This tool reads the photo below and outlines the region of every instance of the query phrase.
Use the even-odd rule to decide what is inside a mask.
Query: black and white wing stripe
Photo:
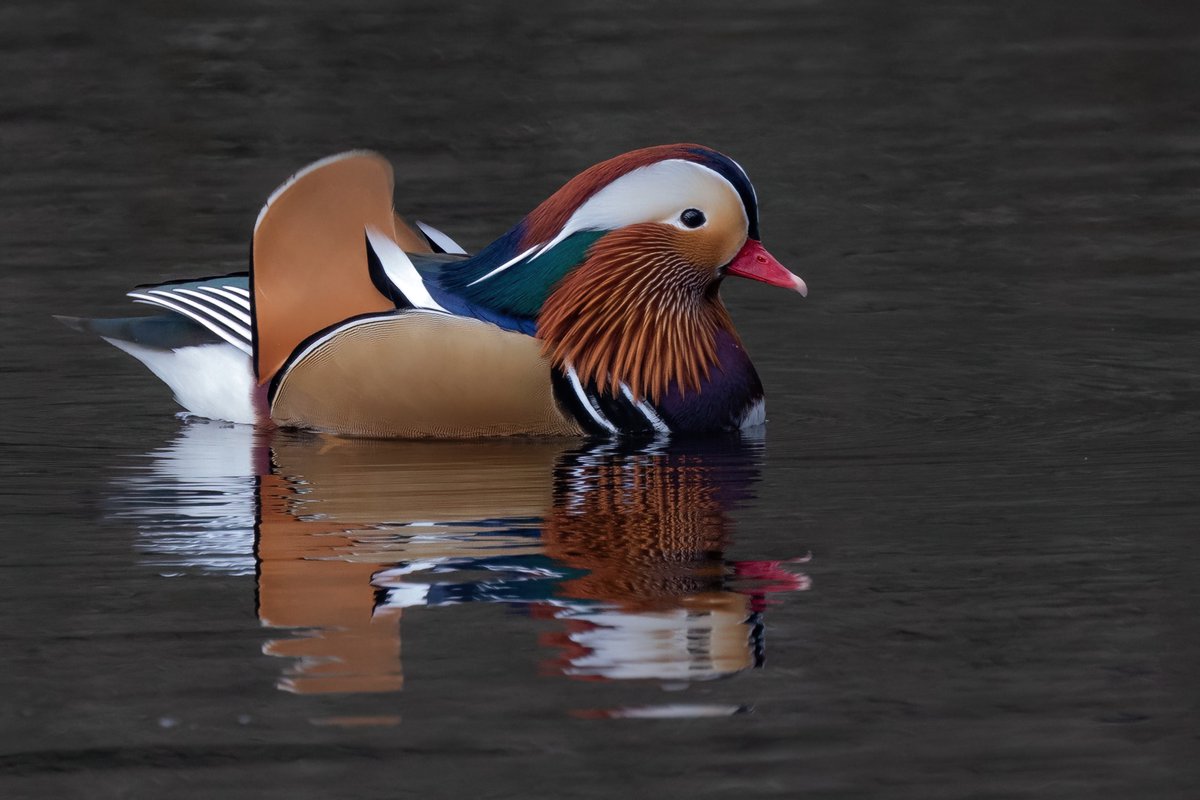
[[[424,222],[416,221],[416,225],[435,252],[456,255],[467,255],[466,251],[461,246],[445,233]]]
[[[389,237],[371,226],[366,226],[366,238],[369,274],[377,289],[401,308],[408,307],[446,312],[445,308],[434,299],[419,272],[406,253]]]
[[[235,283],[219,283],[219,278],[211,280],[140,287],[126,294],[137,302],[156,306],[181,315],[197,323],[248,355],[252,354],[252,342],[250,296],[248,289]]]
[[[644,400],[635,401],[631,392],[625,384],[620,384],[620,394],[601,393],[590,383],[585,387],[573,367],[568,365],[565,370],[555,369],[552,374],[552,382],[559,404],[589,433],[606,436],[644,436],[659,437],[671,434],[670,428],[653,406]]]

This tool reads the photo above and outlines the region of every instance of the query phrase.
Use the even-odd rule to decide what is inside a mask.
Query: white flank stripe
[[[216,324],[211,320],[183,306],[178,305],[162,298],[130,291],[127,296],[131,297],[137,302],[158,306],[180,314],[194,321],[244,352],[249,356],[252,352],[249,342],[240,340],[231,332]]]
[[[199,286],[201,290],[209,292],[229,300],[235,303],[248,312],[250,311],[250,304],[248,296],[243,296],[230,291],[233,287],[225,287]]]
[[[534,246],[505,263],[494,269],[490,272],[467,285],[472,286],[493,276],[516,264],[537,251],[538,251],[540,246]]]
[[[644,401],[638,401],[634,400],[631,391],[623,382],[620,386],[623,394],[642,414],[651,425],[657,433],[669,434],[670,430],[667,425],[657,413],[654,408]]]
[[[446,253],[460,255],[468,255],[465,250],[446,234],[430,225],[420,221],[416,221],[416,226],[433,242]]]
[[[175,290],[175,293],[181,293],[200,298],[201,300],[216,306],[240,321],[248,327],[251,323],[250,315],[243,311],[230,305],[217,297],[195,290],[187,288],[180,288]]]
[[[248,299],[251,296],[248,290],[244,288],[236,286],[224,286],[222,288],[228,291],[233,292],[239,294]]]
[[[567,371],[567,375],[576,394],[591,417],[600,425],[611,433],[617,433],[616,427],[606,418],[601,414],[598,408],[593,405],[583,388],[576,372],[573,367],[568,366]]]
[[[251,340],[252,335],[250,330],[235,320],[223,315],[213,307],[215,305],[206,296],[200,295],[204,302],[197,301],[181,293],[160,289],[150,289],[149,294],[166,297],[191,306],[207,314],[219,323],[227,326],[235,333],[244,337],[247,341]]]
[[[419,273],[409,258],[393,240],[371,226],[366,226],[366,235],[373,251],[379,259],[385,273],[394,286],[416,307],[444,311],[447,311],[432,298]]]

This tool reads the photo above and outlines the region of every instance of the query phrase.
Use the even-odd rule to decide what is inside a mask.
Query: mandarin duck
[[[748,176],[735,161],[705,146],[680,144],[639,149],[594,165],[565,184],[505,234],[471,257],[441,231],[420,222],[410,227],[393,209],[393,171],[379,154],[357,150],[318,161],[294,175],[269,197],[254,226],[249,272],[139,287],[128,293],[134,301],[157,307],[156,315],[117,319],[59,318],[74,328],[94,332],[139,360],[172,389],[178,403],[195,415],[239,423],[271,424],[351,436],[402,438],[516,435],[659,435],[742,429],[764,422],[763,387],[718,294],[723,278],[732,274],[807,294],[806,285],[768,253],[760,242],[757,198]]]

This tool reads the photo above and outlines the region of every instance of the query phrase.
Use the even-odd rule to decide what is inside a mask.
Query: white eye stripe
[[[583,203],[569,219],[551,245],[578,231],[587,230],[612,230],[632,224],[647,222],[678,224],[680,213],[690,208],[706,208],[706,221],[720,208],[739,214],[747,228],[749,224],[744,205],[734,185],[718,172],[698,163],[679,159],[668,159],[629,172],[604,187]]]
[[[535,245],[468,284],[473,286],[515,266],[532,262],[574,234],[585,231],[615,230],[633,224],[652,222],[670,225],[685,232],[704,229],[721,214],[737,215],[747,232],[750,224],[745,206],[737,189],[724,175],[702,164],[681,159],[667,159],[631,171],[607,184],[581,204],[552,239]],[[681,214],[690,209],[702,210],[706,221],[695,229],[682,225]]]

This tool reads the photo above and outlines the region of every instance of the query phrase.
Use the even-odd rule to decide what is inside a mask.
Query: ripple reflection
[[[286,660],[277,688],[301,694],[391,692],[403,688],[402,633],[404,615],[436,609],[452,626],[455,606],[473,603],[502,603],[543,623],[531,626],[531,639],[543,648],[543,673],[587,680],[654,680],[674,684],[729,676],[763,664],[766,596],[808,588],[808,578],[788,562],[728,561],[733,509],[752,497],[762,457],[762,441],[737,437],[688,442],[582,444],[575,441],[401,442],[346,440],[192,421],[184,425],[173,442],[151,453],[149,465],[123,477],[115,514],[136,521],[146,559],[169,575],[183,573],[256,574],[259,620],[274,632],[262,652]]]

